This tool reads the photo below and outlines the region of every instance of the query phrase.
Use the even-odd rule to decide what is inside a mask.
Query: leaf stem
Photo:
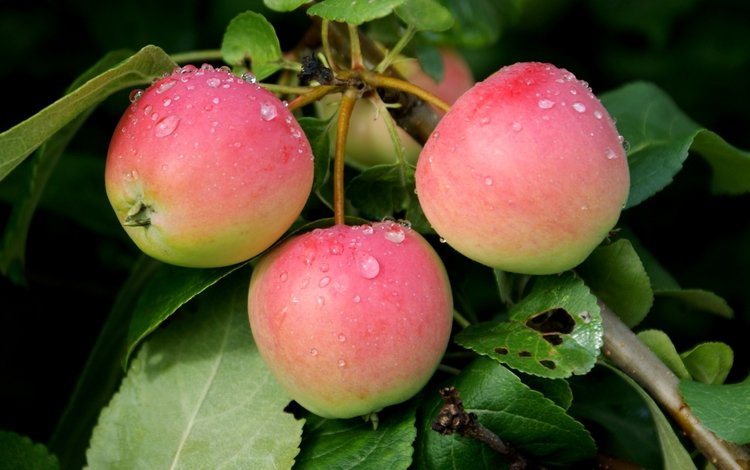
[[[390,76],[375,72],[367,72],[362,74],[363,81],[374,88],[388,88],[408,93],[416,96],[424,101],[433,105],[437,108],[444,112],[449,111],[450,105],[433,94],[422,88],[406,80],[399,78]]]
[[[287,108],[291,111],[298,109],[319,100],[329,93],[333,93],[341,88],[337,86],[322,85],[311,88],[309,88],[307,92],[290,101]]]
[[[344,170],[345,154],[345,150],[351,115],[359,93],[355,88],[347,88],[343,94],[340,104],[336,132],[334,159],[333,184],[334,200],[334,224],[345,224]]]
[[[457,323],[463,328],[465,328],[471,325],[471,322],[462,315],[461,313],[454,309],[453,312],[453,320]]]
[[[604,323],[604,355],[616,366],[642,386],[672,417],[685,434],[717,469],[740,469],[750,467],[750,455],[748,451],[739,446],[720,439],[700,422],[689,407],[682,399],[678,388],[679,380],[651,350],[641,342],[632,330],[610,309],[600,301],[601,311]]]
[[[359,34],[356,26],[351,24],[347,24],[349,33],[350,43],[351,65],[351,70],[365,70],[364,63],[359,38]]]
[[[401,52],[414,36],[416,32],[416,28],[412,25],[409,25],[406,31],[399,39],[392,49],[387,53],[374,69],[375,72],[382,73],[391,65]]]

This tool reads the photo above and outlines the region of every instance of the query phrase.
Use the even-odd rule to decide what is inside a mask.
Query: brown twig
[[[439,413],[432,423],[432,429],[443,435],[457,434],[477,440],[485,444],[508,459],[510,470],[540,469],[543,468],[535,465],[531,466],[528,460],[494,433],[481,424],[474,413],[466,413],[458,391],[453,387],[447,387],[439,390],[444,403]]]
[[[750,468],[750,455],[744,448],[721,439],[703,425],[697,418],[687,404],[683,401],[678,388],[679,380],[655,354],[641,342],[629,327],[622,322],[616,314],[605,305],[600,303],[604,326],[604,354],[612,363],[638,383],[664,408],[686,435],[716,468],[723,470],[740,470]]]

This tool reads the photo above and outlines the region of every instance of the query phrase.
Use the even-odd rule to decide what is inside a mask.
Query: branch
[[[526,458],[519,453],[494,433],[481,424],[474,413],[467,413],[464,408],[458,392],[453,386],[440,389],[440,394],[444,401],[444,405],[432,424],[432,429],[443,435],[457,434],[475,439],[485,444],[508,459],[510,470],[539,469],[544,468],[534,465],[530,465]]]
[[[615,313],[600,302],[601,311],[604,323],[604,354],[620,369],[641,385],[670,415],[686,435],[716,468],[738,470],[750,468],[750,455],[744,448],[720,439],[701,423],[682,399],[678,388],[679,380],[655,354],[641,342],[629,327],[623,323]]]

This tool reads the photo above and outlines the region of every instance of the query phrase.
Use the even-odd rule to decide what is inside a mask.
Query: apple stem
[[[350,43],[351,67],[352,70],[365,70],[364,64],[363,55],[361,50],[358,31],[355,25],[347,24],[349,33]]]
[[[635,334],[612,310],[600,302],[601,312],[604,323],[604,354],[613,364],[643,387],[671,416],[683,431],[717,469],[741,469],[743,464],[750,465],[750,454],[741,447],[721,439],[703,425],[693,413],[689,406],[683,401],[679,389],[679,380],[672,372]]]
[[[450,105],[433,94],[418,86],[406,80],[390,76],[375,72],[364,72],[362,76],[363,81],[374,88],[388,88],[397,90],[411,94],[433,105],[441,111],[446,112],[450,109]]]
[[[305,93],[298,96],[294,99],[288,102],[287,108],[291,111],[298,109],[315,102],[319,100],[328,94],[339,91],[341,87],[333,85],[320,85],[311,88]]]
[[[336,130],[335,148],[334,155],[333,188],[334,224],[345,224],[344,170],[345,152],[347,136],[352,112],[357,100],[359,97],[359,92],[353,88],[347,88],[343,94],[340,104]]]

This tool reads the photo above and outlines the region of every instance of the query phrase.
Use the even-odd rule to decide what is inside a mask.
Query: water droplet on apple
[[[480,119],[480,125],[484,126],[485,125],[489,124],[491,121],[492,120],[488,117],[484,117]]]
[[[511,127],[513,131],[517,132],[521,131],[523,126],[522,125],[520,122],[513,122],[511,126]]]
[[[144,109],[144,114],[148,116],[149,115],[152,113],[153,109],[154,108],[150,105],[147,105]]]
[[[371,255],[367,253],[359,251],[361,252],[357,252],[357,267],[360,274],[366,279],[374,279],[379,274],[380,270],[380,265],[377,259]]]
[[[163,93],[167,91],[173,87],[177,82],[176,80],[167,80],[160,84],[156,89],[156,93],[159,94]]]
[[[320,271],[325,273],[329,271],[329,265],[325,263],[322,263],[320,267]]]
[[[155,128],[155,133],[156,137],[165,137],[173,133],[177,127],[181,119],[175,115],[170,115],[160,120],[157,124]]]
[[[220,99],[218,97],[214,97],[216,98],[213,98],[212,102],[215,104],[219,104],[220,103]]]
[[[286,282],[288,278],[288,273],[285,271],[280,274],[279,278],[281,282]]]
[[[384,235],[387,240],[392,242],[398,244],[404,241],[406,235],[403,229],[400,224],[393,222],[388,225],[385,229]]]
[[[143,94],[143,90],[139,89],[135,89],[131,91],[129,95],[129,99],[131,103],[135,103]]]
[[[605,152],[605,155],[608,160],[613,160],[617,158],[617,154],[613,149],[609,148],[607,148]]]
[[[593,114],[596,119],[602,119],[603,115],[601,111],[597,110],[595,110]]]
[[[221,80],[219,78],[213,77],[206,80],[207,85],[212,88],[216,88],[221,84]]]
[[[257,78],[254,74],[249,72],[244,72],[241,77],[243,81],[253,84],[257,83]]]
[[[319,282],[319,287],[325,287],[330,283],[331,279],[329,276],[325,276],[321,278]]]
[[[445,238],[441,237],[439,238],[439,242],[444,244],[448,242],[447,241]]]
[[[342,343],[346,341],[346,336],[343,334],[338,334],[337,338],[339,342],[343,342]]]
[[[572,106],[575,111],[579,113],[584,113],[586,110],[586,105],[580,102],[574,102]]]
[[[360,303],[361,299],[362,298],[358,295],[355,295],[352,299],[354,303]]]
[[[314,357],[318,355],[319,353],[319,351],[315,348],[311,348],[309,351],[310,355]]]
[[[168,98],[163,101],[163,106],[166,107],[170,106],[170,105],[172,102],[172,100]]]
[[[262,119],[266,121],[271,121],[277,116],[278,112],[275,106],[272,103],[266,102],[261,103],[260,112]]]
[[[538,107],[542,109],[548,109],[552,108],[555,104],[555,102],[551,100],[547,99],[542,99],[538,101]]]
[[[339,359],[337,364],[339,368],[342,368],[346,367],[346,361],[342,359]]]
[[[485,176],[484,183],[485,185],[490,186],[493,184],[493,179],[491,177],[487,176],[486,178]]]
[[[316,301],[318,307],[321,308],[325,305],[325,298],[322,296],[317,296]]]
[[[329,250],[332,255],[339,255],[343,253],[343,246],[337,243],[336,243],[331,246]]]
[[[365,235],[372,235],[374,231],[373,227],[370,225],[363,225],[362,229],[362,233]]]

